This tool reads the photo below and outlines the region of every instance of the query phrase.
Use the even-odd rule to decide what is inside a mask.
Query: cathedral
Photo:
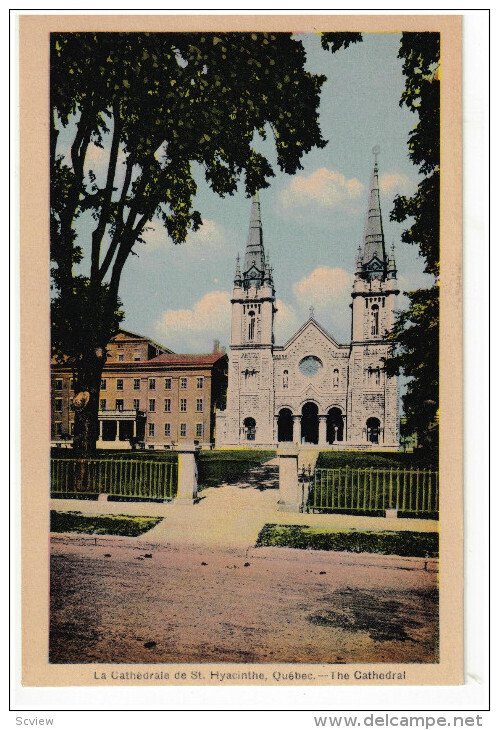
[[[375,160],[369,191],[368,210],[363,241],[358,249],[351,296],[351,343],[341,344],[315,319],[312,309],[308,320],[284,345],[276,345],[274,340],[275,294],[272,271],[265,254],[259,199],[256,195],[252,201],[249,231],[243,265],[237,264],[231,301],[232,308],[226,409],[217,412],[216,427],[217,446],[275,447],[279,442],[316,445],[321,448],[395,450],[399,448],[398,382],[396,377],[386,378],[384,363],[390,349],[387,334],[393,326],[396,298],[399,293],[393,247],[389,256],[386,251],[379,194],[378,164]]]

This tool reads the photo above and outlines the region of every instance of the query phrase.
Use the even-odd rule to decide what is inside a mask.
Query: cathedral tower
[[[274,439],[273,430],[274,412],[273,363],[275,297],[272,270],[266,257],[264,246],[259,197],[257,193],[252,200],[248,237],[242,267],[238,256],[231,303],[232,307],[228,389],[224,440],[226,444],[271,445]]]
[[[352,297],[352,338],[349,369],[348,428],[348,441],[353,443],[397,447],[399,442],[398,423],[398,392],[397,377],[387,378],[384,369],[384,361],[389,353],[390,347],[387,336],[393,325],[396,298],[399,293],[393,245],[389,257],[386,250],[380,201],[377,154],[379,150],[374,147],[375,160],[369,188],[368,209],[362,245],[359,245]]]

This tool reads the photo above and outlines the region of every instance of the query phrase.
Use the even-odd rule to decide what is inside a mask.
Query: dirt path
[[[381,556],[301,551],[278,548],[241,549],[156,545],[135,539],[98,538],[96,546],[91,539],[52,537],[50,661],[57,663],[124,662],[170,663],[187,662],[297,662],[323,663],[378,662],[436,662],[438,605],[436,573],[423,570],[424,561]]]

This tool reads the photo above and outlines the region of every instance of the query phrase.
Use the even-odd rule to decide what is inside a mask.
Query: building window
[[[55,422],[54,425],[54,430],[55,436],[61,436],[62,434],[62,423],[60,422]]]
[[[133,386],[134,390],[140,390],[140,378],[134,378],[133,382]]]
[[[133,402],[133,409],[136,410],[140,410],[140,400],[138,399],[134,399]]]
[[[165,389],[171,390],[172,388],[172,380],[169,376],[168,378],[165,378],[165,386],[164,384]]]
[[[124,354],[119,354],[118,357],[118,361],[120,361],[120,362],[124,361]]]
[[[117,379],[117,390],[123,390],[124,384],[123,386],[124,382],[123,379]]]
[[[116,411],[123,411],[124,409],[124,403],[123,399],[116,399]]]
[[[180,426],[180,436],[182,437],[186,437],[187,435],[187,424],[185,423],[181,423]]]
[[[202,412],[203,410],[203,399],[201,398],[197,398],[196,401],[196,412]]]
[[[169,413],[170,411],[171,413],[171,399],[169,398],[165,399],[164,400],[164,411]]]
[[[204,385],[204,377],[202,376],[198,377],[197,378],[197,389],[202,389]]]
[[[101,379],[101,390],[106,390],[107,384],[107,383],[106,379]]]
[[[54,401],[54,408],[55,412],[62,412],[62,408],[63,400],[62,398],[55,398]]]
[[[139,352],[135,352],[133,357],[134,361],[139,361],[141,360],[141,356]]]
[[[100,399],[100,409],[101,411],[105,411],[106,409],[107,403],[106,399]]]
[[[70,435],[73,436],[74,434],[74,422],[70,422]]]
[[[148,426],[148,433],[149,437],[154,437],[155,435],[155,424],[153,423],[149,423]]]
[[[59,391],[63,389],[63,380],[61,379],[55,379],[54,382],[54,390]]]
[[[196,426],[196,437],[199,438],[203,437],[203,423],[197,423]]]
[[[376,336],[379,334],[379,308],[377,304],[373,304],[371,311],[371,335]]]
[[[253,311],[249,312],[248,334],[248,338],[249,342],[254,340],[255,330],[255,313],[256,312]]]
[[[149,389],[151,390],[155,390],[156,386],[156,379],[154,378],[149,378]]]
[[[70,381],[70,389],[74,391],[74,378],[71,378]]]
[[[339,387],[339,371],[338,369],[334,369],[333,372],[333,387],[335,388]]]
[[[156,403],[155,399],[149,399],[149,412],[155,412],[155,403]]]
[[[180,377],[180,388],[183,389],[187,389],[187,379],[186,377],[182,377],[181,379]]]
[[[170,437],[171,435],[171,424],[169,423],[165,423],[164,429],[164,433],[165,437]]]
[[[182,398],[181,400],[180,398],[180,411],[182,412],[186,412],[187,410],[187,400],[186,398]]]
[[[283,388],[286,389],[288,388],[288,370],[284,370],[283,375]]]

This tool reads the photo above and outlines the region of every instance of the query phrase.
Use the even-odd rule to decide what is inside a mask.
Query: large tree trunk
[[[96,453],[96,444],[99,434],[99,425],[98,418],[100,387],[102,374],[106,359],[106,353],[104,348],[97,348],[96,350],[85,355],[75,369],[75,395],[74,399],[75,413],[75,420],[73,446],[75,453],[84,457],[90,457]]]

